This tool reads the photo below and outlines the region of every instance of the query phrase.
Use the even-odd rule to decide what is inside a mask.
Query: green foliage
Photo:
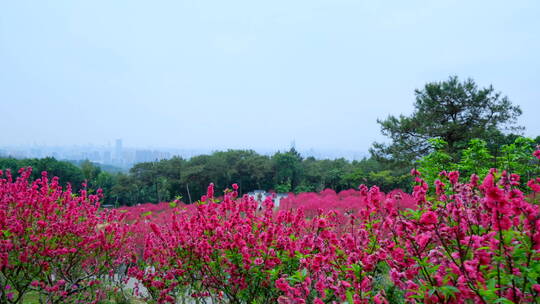
[[[439,138],[448,144],[447,151],[453,158],[458,158],[461,150],[465,148],[471,139],[478,138],[491,143],[495,137],[500,141],[494,146],[500,146],[500,142],[506,140],[501,131],[506,129],[517,130],[522,129],[515,126],[516,119],[522,113],[519,106],[512,105],[508,98],[495,91],[492,86],[480,89],[471,78],[461,82],[455,75],[446,81],[427,83],[422,90],[415,90],[416,99],[413,113],[409,116],[390,116],[384,120],[376,120],[381,126],[382,134],[389,137],[393,141],[389,144],[375,143],[370,151],[376,159],[386,160],[408,166],[415,160],[428,154],[431,150],[429,139]]]
[[[439,178],[438,172],[460,170],[462,180],[467,179],[474,173],[478,175],[482,178],[488,173],[491,168],[495,168],[501,171],[506,170],[509,174],[514,173],[520,175],[522,180],[527,180],[532,176],[539,173],[539,168],[533,164],[535,160],[530,157],[535,149],[536,143],[533,139],[522,137],[516,137],[514,142],[500,147],[499,157],[494,157],[490,152],[486,141],[479,139],[472,139],[464,150],[460,151],[460,157],[458,161],[454,163],[454,159],[447,150],[447,143],[441,139],[430,139],[432,152],[421,158],[418,162],[418,169],[422,174],[423,179],[430,185],[433,186],[434,181]]]
[[[427,185],[433,185],[434,181],[438,178],[439,173],[443,171],[451,171],[455,169],[455,165],[452,157],[447,151],[448,146],[447,142],[442,139],[438,138],[428,139],[428,141],[431,145],[432,152],[422,158],[418,162],[418,169],[422,174],[423,179],[429,184]]]
[[[538,173],[538,166],[534,166],[534,161],[531,157],[531,155],[534,151],[537,144],[533,139],[524,137],[518,137],[513,143],[503,146],[501,149],[502,154],[498,161],[500,168],[508,171],[514,173],[521,175],[522,179],[528,179],[532,177],[536,171]]]
[[[410,177],[407,175],[396,175],[390,170],[382,170],[384,171],[369,172],[367,179],[367,186],[372,186],[376,185],[382,190],[386,192],[392,191],[392,190],[400,188],[404,189],[408,187]]]
[[[24,159],[4,158],[0,158],[0,169],[11,169],[12,172],[16,173],[20,168],[27,167],[32,167],[33,169],[31,179],[38,179],[43,171],[47,171],[50,177],[55,176],[59,177],[61,184],[64,185],[69,182],[75,191],[80,189],[85,178],[82,170],[78,167],[68,162],[63,161],[59,161],[51,157],[39,159]]]
[[[356,188],[359,184],[364,184],[369,187],[377,185],[382,191],[388,192],[397,189],[410,189],[410,178],[407,171],[399,168],[396,168],[391,165],[379,162],[373,158],[365,158],[360,161],[354,161],[352,164],[352,169],[348,172],[346,172],[342,178],[342,182],[350,188]]]
[[[487,147],[487,143],[485,141],[478,139],[472,139],[469,143],[468,147],[462,151],[461,159],[458,164],[457,168],[465,178],[475,173],[480,176],[485,176],[489,171],[489,169],[495,165],[493,156],[490,153]],[[532,153],[528,155],[530,159]]]
[[[447,143],[441,139],[430,139],[433,151],[419,160],[419,170],[422,174],[423,179],[430,185],[433,186],[435,180],[439,178],[439,173],[443,171],[449,172],[459,170],[462,178],[469,178],[471,174],[475,173],[483,178],[495,164],[494,159],[487,148],[486,142],[479,139],[472,139],[464,150],[461,151],[461,157],[459,161],[455,163],[452,156],[447,152]]]
[[[279,184],[275,186],[275,191],[277,191],[279,193],[287,193],[291,192],[292,189],[290,181],[288,181],[285,183]]]
[[[313,192],[315,191],[315,187],[306,183],[304,183],[296,187],[294,192],[296,193],[309,192]],[[280,193],[284,192],[279,190],[281,190],[278,185],[275,190],[279,193]]]
[[[289,152],[283,153],[277,152],[272,158],[273,165],[275,174],[275,180],[277,185],[281,185],[286,183],[290,183],[291,190],[296,188],[300,183],[303,173],[302,163],[303,159],[299,153],[292,147]]]

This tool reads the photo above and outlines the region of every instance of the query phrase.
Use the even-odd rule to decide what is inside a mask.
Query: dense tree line
[[[84,174],[80,167],[73,164],[73,163],[65,161],[59,161],[51,157],[46,157],[48,158],[33,159],[0,158],[0,170],[10,169],[14,176],[15,177],[18,170],[24,167],[32,167],[33,171],[30,179],[34,180],[41,177],[43,171],[47,171],[49,176],[50,177],[57,176],[63,183],[68,182],[72,185],[73,189],[77,191],[81,188],[85,178]]]
[[[97,164],[86,161],[73,163],[52,158],[36,159],[24,159],[0,158],[0,168],[15,171],[22,167],[33,167],[33,178],[39,177],[42,171],[48,171],[50,176],[58,176],[62,184],[70,183],[75,190],[80,190],[85,182],[87,191],[93,193],[100,187],[103,191],[105,204],[118,205],[131,205],[150,202],[170,201],[181,197],[185,203],[195,202],[204,194],[209,183],[214,183],[219,192],[237,182],[241,195],[256,189],[273,190],[280,192],[297,192],[320,191],[327,188],[339,191],[356,187],[361,184],[378,185],[384,192],[399,188],[409,191],[411,179],[408,170],[380,161],[373,157],[363,159],[359,161],[351,161],[341,158],[332,160],[328,159],[321,160],[310,157],[304,158],[293,148],[286,152],[278,152],[271,156],[262,155],[250,150],[232,150],[216,152],[208,155],[201,155],[188,159],[177,157],[160,161],[139,163],[134,166],[126,173],[105,171]],[[496,166],[504,160],[505,153],[497,157],[490,154],[484,166]],[[533,140],[527,140],[528,146],[521,148],[530,150],[540,142],[540,136]],[[447,151],[445,146],[436,150],[442,152]],[[446,156],[447,162],[452,162],[450,156]],[[508,149],[501,145],[500,150]],[[418,164],[423,167],[423,161]]]
[[[88,161],[80,162],[77,166],[69,162],[56,160],[52,158],[38,159],[22,159],[4,158],[0,160],[0,168],[16,170],[21,167],[32,166],[34,177],[38,177],[42,171],[48,171],[51,175],[58,176],[62,183],[70,182],[77,190],[86,180],[88,191],[94,191],[99,188],[103,189],[106,204],[130,205],[148,202],[168,201],[181,197],[184,202],[194,202],[204,194],[209,183],[214,183],[217,189],[224,189],[237,182],[241,194],[257,189],[272,190],[279,192],[294,192],[319,191],[328,188],[338,191],[364,184],[381,186],[385,190],[406,187],[409,179],[405,176],[396,175],[394,171],[373,159],[368,158],[358,161],[349,161],[342,158],[333,160],[321,160],[310,157],[304,158],[293,148],[286,152],[278,152],[271,156],[262,155],[250,150],[232,150],[216,152],[209,155],[201,155],[188,159],[177,157],[160,161],[139,163],[135,165],[126,173],[111,173]]]

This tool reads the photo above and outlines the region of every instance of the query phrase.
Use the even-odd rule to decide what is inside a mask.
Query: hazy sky
[[[293,139],[299,148],[367,150],[372,141],[383,139],[375,120],[391,114],[411,113],[414,100],[413,91],[429,81],[445,80],[450,75],[474,78],[482,87],[491,84],[524,110],[520,123],[526,127],[526,135],[540,135],[540,1],[402,1],[303,0],[243,1],[133,1],[25,1],[0,1],[0,145],[31,144],[104,144],[123,137],[125,146],[153,146],[187,148],[287,148]]]

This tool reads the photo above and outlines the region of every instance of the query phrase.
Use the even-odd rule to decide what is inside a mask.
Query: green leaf
[[[411,298],[420,299],[424,299],[424,296],[419,294],[416,294],[408,296]]]
[[[493,278],[494,279],[490,279],[487,284],[487,288],[490,290],[495,290],[496,282],[497,281]]]
[[[493,302],[495,303],[499,303],[510,304],[514,304],[514,302],[506,298],[499,298]]]
[[[354,293],[350,290],[347,290],[346,293],[347,300],[349,304],[350,304],[354,303],[353,294]]]
[[[453,296],[457,293],[459,293],[459,289],[454,286],[448,285],[446,286],[444,286],[440,287],[441,292],[447,297],[449,296]]]
[[[431,274],[435,273],[441,266],[441,264],[438,264],[433,266],[428,269],[428,273]]]
[[[2,232],[5,238],[8,238],[12,235],[10,231],[8,230],[2,230]]]

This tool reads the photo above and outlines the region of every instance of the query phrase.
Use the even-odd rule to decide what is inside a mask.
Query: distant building
[[[135,153],[135,157],[134,161],[135,163],[148,162],[154,161],[156,159],[153,159],[154,154],[153,153],[151,150],[136,150]]]
[[[102,155],[102,162],[105,163],[111,163],[112,160],[111,153],[110,151],[104,151]]]
[[[157,155],[156,159],[160,160],[165,159],[169,159],[171,158],[171,154],[170,152],[166,152],[156,151]]]
[[[116,139],[115,144],[115,158],[118,159],[122,159],[123,147],[122,139]]]
[[[134,163],[135,157],[135,152],[133,151],[124,151],[122,155],[122,160],[124,165],[129,164],[127,165],[131,165]]]
[[[168,152],[157,151],[145,150],[136,150],[135,153],[134,163],[148,162],[152,162],[171,158],[171,154]]]
[[[279,208],[281,199],[285,198],[289,195],[286,193],[278,193],[276,194],[267,192],[264,190],[255,190],[246,194],[254,199],[254,200],[258,202],[259,206],[262,206],[262,204],[266,199],[268,197],[272,197],[272,199],[274,203],[274,207]]]
[[[41,150],[33,148],[31,149],[30,150],[30,154],[29,156],[33,158],[40,158],[42,157],[41,152]]]

